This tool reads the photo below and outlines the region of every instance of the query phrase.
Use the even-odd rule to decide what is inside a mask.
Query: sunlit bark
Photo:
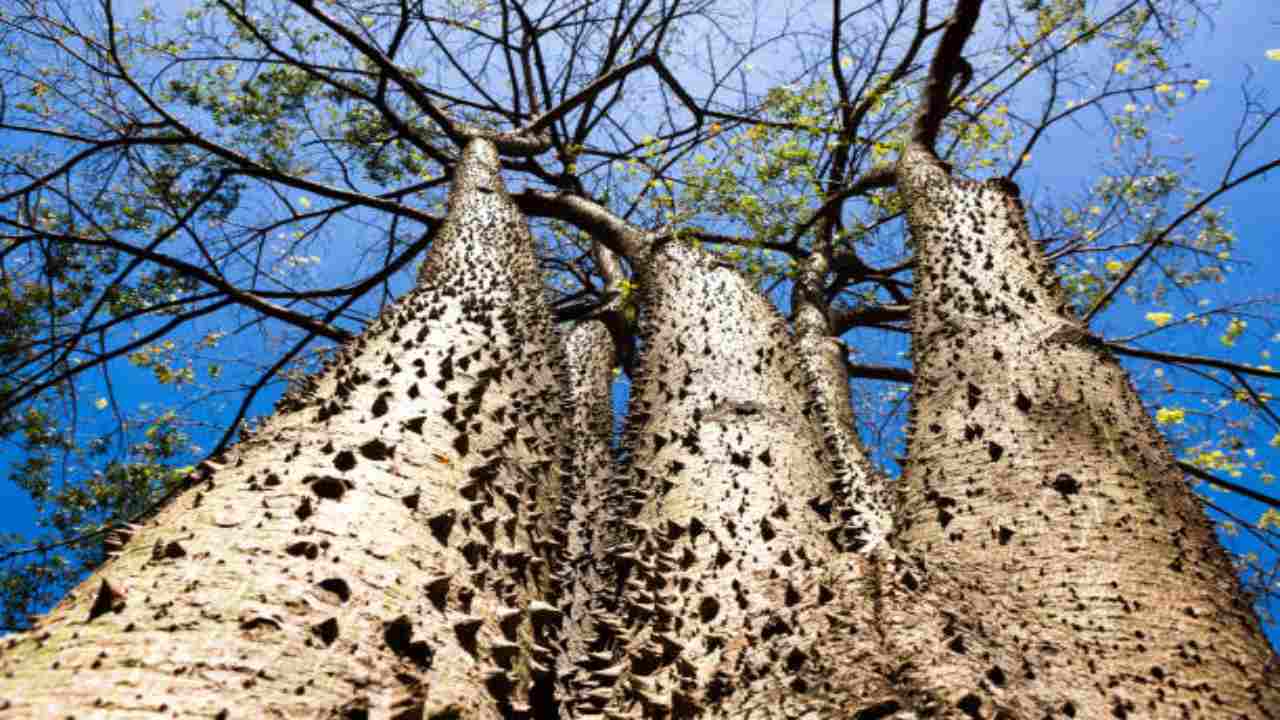
[[[551,652],[560,612],[547,603],[557,589],[549,568],[559,565],[564,532],[551,528],[558,500],[552,467],[561,435],[559,355],[544,302],[530,234],[502,187],[496,150],[485,140],[468,145],[456,170],[449,211],[421,274],[421,282],[302,390],[286,397],[254,438],[234,447],[220,465],[208,464],[186,491],[130,538],[124,548],[27,633],[7,639],[0,660],[0,704],[7,717],[429,717],[506,718],[531,705],[549,707]]]
[[[1121,367],[1072,317],[1053,272],[1029,236],[1016,186],[1000,179],[983,183],[953,179],[927,148],[917,142],[904,155],[898,171],[917,259],[912,325],[916,384],[899,526],[902,545],[966,595],[988,599],[998,652],[1021,652],[1021,667],[990,665],[995,677],[952,672],[945,655],[915,674],[952,702],[966,701],[984,715],[1002,707],[1066,717],[1275,717],[1280,707],[1272,653],[1200,506]]]

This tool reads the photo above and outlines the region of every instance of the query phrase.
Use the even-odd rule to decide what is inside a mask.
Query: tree
[[[3,642],[0,704],[20,716],[647,717],[1276,717],[1280,711],[1277,659],[1184,470],[1280,506],[1264,493],[1208,473],[1238,460],[1178,461],[1115,353],[1227,371],[1261,417],[1270,411],[1247,377],[1276,378],[1269,368],[1109,342],[1091,325],[1127,286],[1144,302],[1168,291],[1145,268],[1157,266],[1188,293],[1213,275],[1198,259],[1231,241],[1210,202],[1280,162],[1237,170],[1273,116],[1248,98],[1240,140],[1219,187],[1195,196],[1145,148],[1087,202],[1108,202],[1107,221],[1139,242],[1119,269],[1060,280],[1074,257],[1099,247],[1083,213],[1024,207],[1013,177],[1039,138],[1072,114],[1145,91],[1162,97],[1197,80],[1171,78],[1167,56],[1200,8],[1176,1],[1094,8],[1069,0],[1002,10],[983,2],[834,4],[820,61],[804,31],[746,44],[730,73],[709,47],[703,76],[672,71],[681,53],[733,23],[715,4],[456,5],[435,12],[411,3],[213,1],[193,10],[172,38],[149,9],[127,25],[109,0],[93,10],[11,1],[6,27],[42,45],[12,59],[8,132],[39,139],[7,167],[7,255],[39,258],[6,276],[8,417],[25,417],[29,468],[44,479],[59,451],[71,452],[68,399],[87,373],[126,355],[167,383],[192,383],[161,338],[218,338],[191,324],[235,308],[285,341],[247,391],[212,455],[186,474],[163,462],[179,452],[161,447],[114,470],[124,487],[91,480],[54,496],[45,479],[28,484],[57,506],[69,545],[84,548],[110,530],[106,551],[80,550],[93,572],[45,616]],[[858,434],[849,376],[913,382],[905,472],[888,478]],[[382,215],[373,273],[326,288],[290,271],[329,223],[349,242],[361,212]],[[729,106],[718,98],[753,53],[795,38],[800,78]],[[909,315],[911,369],[851,363],[840,338],[861,325],[899,333]],[[999,103],[1041,69],[1054,90],[1024,132],[1000,130],[1022,114]],[[1062,110],[1058,88],[1085,88],[1084,49],[1119,53],[1091,98]],[[617,448],[609,393],[615,364],[631,377],[631,402]],[[260,390],[286,372],[294,381],[265,421],[242,423]],[[280,233],[294,262],[272,269],[262,257]],[[1146,125],[1123,114],[1111,123],[1118,137],[1143,137]],[[341,344],[319,367],[303,353],[320,338]],[[409,263],[426,252],[411,288],[394,302]],[[973,180],[1018,138],[993,179]],[[426,193],[448,184],[442,215]],[[1170,217],[1166,204],[1189,197],[1189,209]],[[445,69],[419,64],[428,49]]]

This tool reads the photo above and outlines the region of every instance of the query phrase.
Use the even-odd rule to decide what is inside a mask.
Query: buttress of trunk
[[[224,464],[208,470],[29,632],[9,639],[0,658],[0,702],[12,717],[299,717],[492,718],[525,716],[523,709],[546,696],[558,613],[547,602],[554,590],[548,563],[557,561],[563,538],[547,531],[556,503],[552,466],[560,428],[558,358],[528,230],[503,189],[494,147],[480,140],[467,146],[457,170],[445,220],[418,285],[301,390],[284,398],[256,436],[232,449]]]
[[[795,312],[794,323],[799,344],[799,355],[803,360],[816,422],[822,433],[827,456],[834,472],[832,487],[835,497],[835,507],[842,522],[841,533],[834,539],[843,547],[866,553],[873,552],[889,535],[892,526],[885,478],[873,466],[857,433],[850,397],[844,344],[832,335],[824,285],[828,263],[822,251],[815,249],[803,266],[792,295]]]
[[[602,652],[590,658],[599,682],[582,703],[583,711],[615,717],[795,717],[812,710],[820,717],[840,717],[846,702],[875,692],[876,678],[850,654],[829,654],[826,639],[856,637],[864,652],[875,652],[858,555],[843,554],[829,541],[831,469],[823,462],[822,438],[806,408],[806,379],[784,321],[744,278],[700,252],[674,242],[661,244],[639,265],[639,357],[623,450],[630,463],[625,480],[614,486],[610,504],[625,514],[621,535],[607,551],[615,575],[616,611],[596,618]]]
[[[912,322],[916,382],[899,532],[907,551],[927,559],[933,576],[945,575],[972,597],[990,598],[992,615],[1002,618],[1004,649],[1022,648],[1024,668],[1002,667],[995,677],[966,678],[946,670],[945,650],[920,675],[938,679],[937,691],[987,718],[994,708],[1017,706],[1069,717],[1280,717],[1280,679],[1269,647],[1206,518],[1120,365],[1074,321],[1051,268],[1029,237],[1016,187],[1007,181],[973,182],[952,179],[927,149],[914,144],[898,166],[917,260]]]

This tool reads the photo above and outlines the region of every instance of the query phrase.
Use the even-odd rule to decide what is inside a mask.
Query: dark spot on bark
[[[342,720],[369,720],[368,703],[367,698],[358,698],[348,702],[336,709],[336,716]],[[305,693],[305,687],[299,686],[296,691],[296,694],[300,695]]]
[[[333,461],[334,467],[341,472],[346,472],[354,468],[357,463],[354,453],[349,450],[343,450],[336,454]]]
[[[1069,717],[1076,717],[1076,709],[1073,703],[1068,701],[1063,704],[1062,710],[1063,714]]]
[[[320,623],[312,626],[311,630],[321,641],[324,645],[329,646],[336,640],[339,634],[339,624],[335,618],[330,618]]]
[[[172,541],[168,543],[157,542],[153,549],[152,556],[153,560],[170,559],[178,559],[186,556],[186,550],[176,541]]]
[[[328,476],[312,476],[304,478],[303,483],[309,483],[311,491],[320,498],[334,500],[341,500],[348,488],[347,482],[340,478]]]
[[[423,669],[430,668],[434,652],[424,641],[413,641],[413,625],[407,616],[402,615],[384,626],[383,639],[388,648],[396,655],[407,659]]]
[[[418,509],[420,501],[420,492],[416,492],[402,497],[401,500],[405,507],[415,512]]]
[[[416,434],[421,435],[426,417],[424,415],[406,420],[403,424],[404,428]]]
[[[798,648],[793,648],[787,656],[785,661],[788,671],[794,673],[799,671],[803,666],[807,659],[805,653]]]
[[[749,469],[751,464],[751,459],[748,453],[731,452],[730,460],[732,464],[740,467],[744,469]]]
[[[1021,392],[1018,392],[1015,402],[1017,409],[1024,413],[1029,411],[1032,405],[1031,399]]]
[[[718,613],[720,607],[718,599],[709,595],[703,597],[699,604],[699,617],[703,623],[707,623],[714,619]]]
[[[1081,486],[1079,482],[1069,474],[1061,473],[1053,481],[1052,486],[1065,499],[1080,492]]]
[[[1162,668],[1158,666],[1154,666],[1151,670],[1152,676],[1159,680],[1163,680],[1165,677],[1165,672]]]
[[[919,583],[912,573],[908,571],[901,576],[901,580],[907,589],[912,592],[916,591],[919,587]]]
[[[297,507],[294,512],[295,516],[301,521],[304,521],[314,513],[312,502],[310,498],[304,496]]]
[[[448,510],[434,516],[428,520],[428,526],[434,538],[441,544],[447,546],[450,533],[456,518],[456,512],[453,510]]]
[[[1004,687],[1007,681],[1006,673],[998,666],[993,666],[987,671],[986,675],[989,681],[996,687],[1000,688]]]
[[[998,533],[998,540],[1000,545],[1007,545],[1015,533],[1014,531],[1004,526],[1000,526]]]
[[[762,519],[760,524],[761,530],[761,535],[765,542],[769,542],[776,537],[776,532],[767,518]]]
[[[319,553],[319,547],[316,543],[308,541],[298,541],[287,546],[286,551],[288,555],[296,557],[305,557],[310,560],[315,560]]]
[[[469,451],[469,440],[466,434],[459,434],[453,441],[452,446],[458,454],[459,458],[465,457]]]
[[[485,680],[485,686],[489,693],[496,699],[501,702],[507,701],[515,687],[515,683],[506,671],[496,671],[489,674]]]
[[[946,510],[940,508],[938,512],[938,522],[944,530],[954,518],[952,514]]]
[[[966,695],[957,703],[957,707],[968,716],[977,720],[981,720],[981,713],[980,713],[982,702],[975,694],[970,693]]]
[[[274,618],[263,616],[256,616],[242,621],[239,626],[240,630],[250,631],[262,628],[277,630],[281,629],[281,625],[279,621]]]
[[[779,616],[773,614],[766,622],[761,630],[761,639],[766,642],[777,636],[783,636],[792,634],[792,628]]]
[[[689,533],[692,539],[696,539],[701,534],[705,531],[706,527],[700,519],[695,517],[690,520],[689,527]]]
[[[956,635],[948,644],[948,648],[951,652],[962,655],[967,654],[967,648],[964,643],[962,636]]]
[[[967,396],[968,406],[970,410],[974,410],[981,400],[982,392],[981,388],[972,383],[968,383],[967,388]]]
[[[483,620],[479,618],[468,618],[457,621],[453,625],[454,634],[460,645],[470,654],[474,656],[478,654],[477,638],[478,632],[483,624]]]
[[[883,720],[893,715],[901,710],[901,705],[896,701],[890,700],[860,710],[853,716],[853,720]]]
[[[992,462],[998,462],[1004,453],[1004,447],[993,441],[988,441],[987,445],[987,449]]]
[[[388,445],[379,439],[375,438],[359,446],[359,453],[367,459],[374,461],[384,460],[394,454],[394,447]]]
[[[340,578],[329,578],[318,583],[320,588],[334,595],[343,603],[347,602],[350,598],[351,594],[349,586],[346,581]]]
[[[767,467],[772,467],[772,457],[769,449],[766,449],[757,456],[761,463]]]
[[[929,430],[935,434],[943,432],[943,426],[937,423],[931,423],[928,427]]]
[[[389,404],[387,400],[389,393],[380,393],[375,400],[371,408],[371,413],[374,418],[380,417],[385,414],[389,409]]]
[[[99,587],[95,600],[89,611],[88,621],[92,621],[108,612],[121,612],[125,606],[124,594],[106,580],[103,580]]]
[[[428,597],[434,607],[440,612],[444,612],[446,608],[447,599],[451,583],[451,576],[445,575],[437,578],[429,582],[424,586]]]

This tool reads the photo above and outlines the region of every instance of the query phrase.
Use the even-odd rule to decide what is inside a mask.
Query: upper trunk
[[[827,458],[833,470],[831,485],[840,519],[838,537],[832,538],[845,548],[872,553],[892,532],[886,479],[873,466],[856,431],[850,396],[844,344],[833,336],[829,308],[825,298],[825,280],[829,264],[824,251],[815,248],[803,267],[793,292],[796,333],[809,387],[815,419],[823,435]]]
[[[475,140],[464,150],[450,196],[449,211],[415,289],[347,348],[303,391],[287,396],[253,439],[241,443],[136,533],[126,546],[27,633],[8,639],[1,660],[0,697],[14,717],[66,717],[92,711],[114,718],[155,717],[513,717],[532,702],[547,708],[549,650],[559,615],[544,602],[557,588],[547,564],[558,562],[564,534],[551,529],[557,497],[551,469],[560,432],[558,358],[528,230],[504,191],[493,145]]]
[[[1211,527],[1119,364],[1073,320],[1053,272],[1028,235],[1016,187],[1004,179],[983,183],[954,180],[926,148],[913,144],[898,167],[916,254],[916,290],[912,314],[916,384],[899,528],[904,546],[973,595],[998,600],[1005,649],[1021,648],[1025,668],[1003,668],[1000,683],[953,676],[944,681],[947,694],[973,693],[975,707],[1008,706],[1082,717],[1184,717],[1206,712],[1215,717],[1276,717],[1280,702],[1275,675],[1266,676],[1273,656]]]
[[[734,270],[716,265],[710,257],[674,242],[660,244],[640,265],[640,353],[624,444],[630,460],[627,481],[617,486],[611,506],[623,515],[623,534],[608,551],[616,576],[616,611],[601,618],[602,647],[616,647],[615,653],[598,658],[603,677],[610,678],[593,707],[653,717],[687,717],[704,712],[723,717],[841,716],[879,685],[878,675],[832,650],[831,638],[843,640],[870,615],[858,557],[840,554],[830,540],[831,470],[823,461],[822,438],[808,414],[805,371],[789,344],[790,334],[775,310]],[[869,653],[875,638],[865,631],[855,640]]]

